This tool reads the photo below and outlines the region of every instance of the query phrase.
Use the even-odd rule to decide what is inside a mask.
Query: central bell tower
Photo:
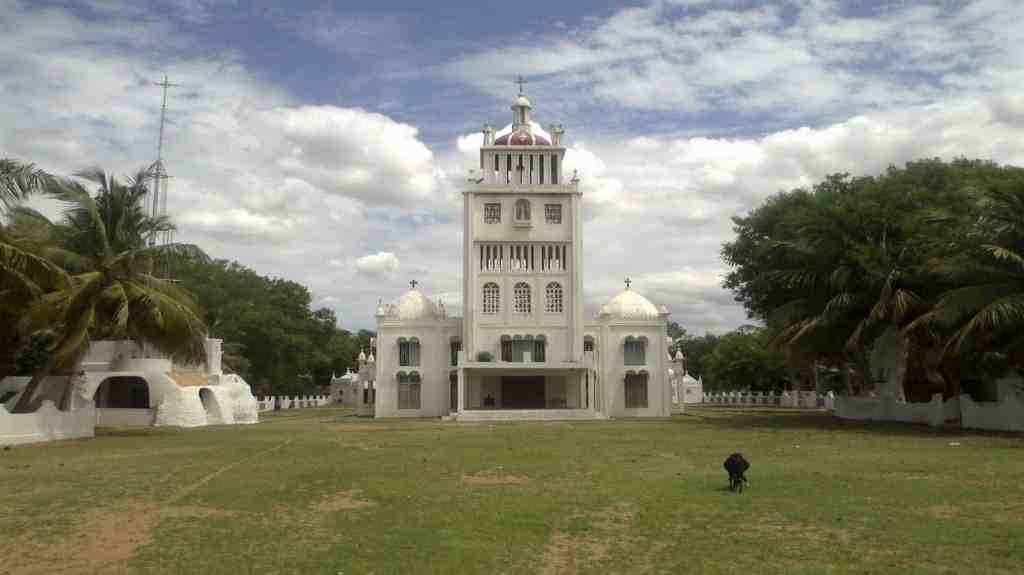
[[[562,171],[566,149],[563,143],[564,129],[555,123],[543,130],[532,119],[532,104],[521,88],[511,106],[512,124],[499,132],[489,125],[484,126],[478,168],[471,171],[464,194],[463,338],[466,362],[475,362],[486,353],[496,361],[522,361],[523,354],[517,350],[515,359],[509,359],[510,340],[531,340],[536,343],[523,347],[535,368],[572,368],[581,365],[583,355],[582,231],[581,196],[576,178],[565,182]]]

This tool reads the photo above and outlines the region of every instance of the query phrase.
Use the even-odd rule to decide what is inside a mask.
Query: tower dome
[[[438,315],[438,311],[434,303],[429,300],[424,294],[414,287],[400,298],[398,302],[396,312],[399,320],[408,320],[435,319]]]
[[[659,309],[645,297],[627,287],[627,288],[613,298],[602,307],[599,314],[601,318],[632,320],[647,320],[658,319],[661,315]]]

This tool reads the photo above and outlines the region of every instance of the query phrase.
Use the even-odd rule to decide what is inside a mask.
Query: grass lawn
[[[0,573],[388,574],[393,573],[727,573],[750,574],[887,573],[1024,574],[1024,436],[947,432],[912,426],[841,422],[821,413],[704,408],[668,420],[559,423],[455,424],[434,421],[376,421],[356,419],[340,408],[318,408],[264,417],[260,425],[190,429],[101,430],[97,438],[0,450],[0,524],[5,558]],[[722,460],[738,449],[751,461],[750,486],[741,496],[728,493]]]

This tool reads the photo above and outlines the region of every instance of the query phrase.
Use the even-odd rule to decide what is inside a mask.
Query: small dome
[[[510,133],[498,137],[493,144],[499,146],[549,146],[550,142],[545,138],[535,134],[527,127],[521,127]]]
[[[513,104],[514,107],[532,107],[529,99],[523,94],[519,94]]]
[[[626,289],[612,299],[601,308],[599,316],[614,319],[639,320],[647,320],[658,319],[661,315],[657,307],[647,299],[633,290]]]
[[[438,314],[435,304],[428,299],[424,294],[417,289],[413,288],[400,298],[397,305],[397,316],[399,320],[435,319]]]

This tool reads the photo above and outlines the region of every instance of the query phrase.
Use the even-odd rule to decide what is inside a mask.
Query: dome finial
[[[418,281],[414,279],[409,282],[411,289],[415,289],[419,282],[416,282]]]
[[[515,81],[519,86],[519,93],[512,106],[513,116],[513,129],[524,127],[529,131],[530,125],[530,111],[531,105],[529,100],[524,93],[523,86],[527,81],[522,76],[518,76]]]
[[[523,85],[527,83],[527,81],[522,75],[518,75],[514,83],[518,84],[519,90],[519,95],[524,95]]]
[[[632,281],[629,277],[627,277],[624,282],[627,290],[630,289],[630,288]]]

